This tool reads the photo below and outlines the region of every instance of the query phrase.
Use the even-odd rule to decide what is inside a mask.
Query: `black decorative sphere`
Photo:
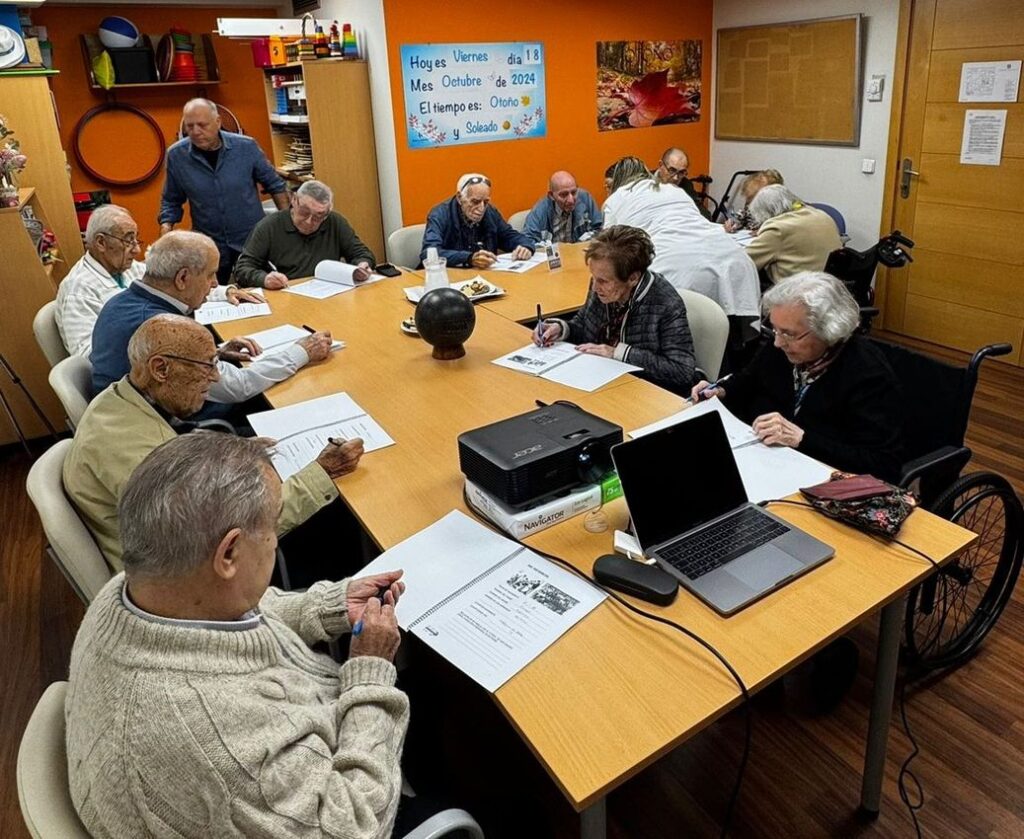
[[[435,359],[448,360],[459,358],[465,355],[464,343],[471,335],[475,326],[475,311],[473,305],[463,292],[450,288],[442,288],[429,291],[421,299],[415,308],[415,324],[421,338],[434,347],[432,355]]]

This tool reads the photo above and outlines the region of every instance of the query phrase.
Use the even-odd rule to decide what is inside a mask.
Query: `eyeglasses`
[[[317,223],[322,223],[330,215],[331,209],[321,212],[314,212],[308,208],[300,204],[296,204],[294,209],[298,217],[302,220],[308,220]]]
[[[772,333],[775,339],[776,339],[782,343],[790,343],[798,341],[810,334],[812,330],[808,330],[798,335],[794,335],[790,333],[772,328]]]
[[[126,248],[130,250],[143,245],[143,241],[137,237],[128,237],[124,238],[108,233],[104,233],[103,235],[109,238],[114,239],[122,243]]]
[[[205,361],[181,356],[173,354],[165,354],[160,354],[165,358],[181,361],[188,363],[205,367],[209,369],[217,369],[218,365],[217,361]]]
[[[460,192],[464,190],[468,187],[474,185],[483,184],[489,187],[492,185],[488,178],[480,176],[475,176],[470,178],[469,178],[464,182],[460,188]]]
[[[688,167],[677,168],[667,165],[664,160],[661,163],[661,167],[673,177],[684,176],[688,173]]]

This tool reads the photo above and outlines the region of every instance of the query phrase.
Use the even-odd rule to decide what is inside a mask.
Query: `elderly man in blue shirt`
[[[527,237],[536,242],[544,241],[549,233],[551,241],[573,243],[589,238],[602,227],[603,216],[592,196],[585,189],[579,188],[573,175],[566,171],[557,171],[550,177],[548,193],[536,203],[527,217],[523,232]]]
[[[166,172],[159,215],[161,234],[167,233],[182,220],[184,202],[189,202],[193,230],[207,234],[216,244],[221,258],[217,277],[220,284],[228,284],[235,263],[251,231],[265,214],[255,185],[260,184],[271,196],[278,209],[288,209],[289,198],[286,186],[257,143],[251,138],[221,130],[221,121],[215,104],[205,99],[192,99],[183,108],[183,125],[187,136],[169,148],[166,155]]]
[[[429,248],[436,247],[439,256],[446,259],[448,266],[485,269],[493,266],[499,251],[510,252],[515,260],[530,258],[536,247],[533,241],[510,226],[498,210],[491,203],[491,180],[480,173],[467,173],[458,178],[455,196],[431,208],[429,212],[422,242],[421,261],[425,259]]]

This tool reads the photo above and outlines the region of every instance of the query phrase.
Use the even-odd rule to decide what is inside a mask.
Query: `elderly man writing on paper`
[[[71,269],[57,289],[55,317],[62,340],[69,353],[88,357],[92,349],[92,335],[96,320],[105,303],[112,297],[145,275],[145,263],[135,259],[141,255],[142,242],[138,237],[138,225],[127,210],[117,205],[106,204],[91,213],[85,232],[86,253]],[[228,286],[211,289],[208,300],[226,300],[235,305],[242,301],[263,302],[258,295]]]
[[[209,331],[189,318],[165,313],[146,320],[131,338],[128,348],[132,371],[96,397],[83,415],[63,468],[64,487],[96,539],[109,565],[116,571],[122,569],[122,546],[118,528],[117,505],[132,472],[155,448],[181,434],[195,430],[196,424],[185,420],[196,412],[219,377],[216,349]],[[283,503],[276,521],[279,536],[299,525],[339,496],[333,480],[354,471],[363,452],[362,440],[357,438],[340,445],[328,445],[313,462],[283,483]]]
[[[428,215],[422,244],[421,261],[426,258],[429,247],[436,248],[439,256],[447,260],[448,266],[487,268],[495,263],[498,251],[511,252],[513,259],[525,259],[531,256],[536,248],[533,241],[510,226],[491,202],[491,180],[484,175],[470,172],[459,177],[454,197],[432,208]]]
[[[279,289],[286,288],[289,280],[313,276],[317,264],[323,260],[339,260],[357,266],[353,278],[357,283],[368,279],[375,263],[374,254],[359,238],[347,220],[333,209],[333,191],[321,181],[312,180],[303,183],[292,197],[290,208],[265,217],[253,230],[235,267],[234,276],[240,285]]]
[[[128,342],[137,328],[150,317],[164,313],[192,315],[212,288],[216,288],[216,273],[219,256],[215,245],[207,236],[193,232],[175,231],[162,237],[148,250],[146,274],[143,279],[134,283],[122,294],[116,295],[105,304],[94,329],[92,357],[94,390],[96,394],[129,372]],[[232,339],[217,350],[219,378],[211,387],[201,418],[222,417],[231,413],[229,406],[243,402],[291,376],[307,363],[327,359],[333,341],[329,333],[318,332],[279,352],[260,357],[260,348],[247,338]],[[251,359],[251,363],[244,369],[226,362]]]
[[[283,488],[261,441],[204,433],[175,438],[148,455],[126,484],[119,508],[125,569],[101,590],[85,615],[72,652],[66,707],[67,768],[72,801],[89,834],[117,839],[154,835],[184,837],[341,837],[375,839],[412,826],[395,824],[402,783],[399,762],[409,718],[409,700],[397,687],[393,661],[400,639],[394,608],[404,589],[400,570],[334,583],[318,582],[304,592],[287,593],[268,587],[274,563]],[[310,646],[352,633],[348,659],[341,665]]]

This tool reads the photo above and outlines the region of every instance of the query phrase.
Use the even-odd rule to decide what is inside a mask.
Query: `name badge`
[[[562,263],[557,242],[551,242],[547,251],[547,263],[549,270],[554,270],[562,267]]]

